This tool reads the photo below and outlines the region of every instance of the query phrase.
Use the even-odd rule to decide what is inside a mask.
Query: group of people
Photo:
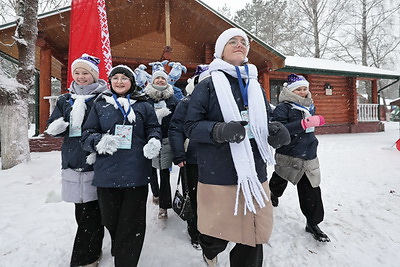
[[[102,256],[102,245],[105,226],[111,237],[111,251],[115,266],[137,266],[143,246],[146,229],[146,208],[149,182],[153,195],[153,202],[159,205],[158,219],[168,219],[167,210],[172,207],[170,179],[171,163],[185,169],[193,215],[188,221],[188,231],[193,247],[201,249],[206,266],[218,266],[218,253],[225,250],[230,241],[236,244],[230,252],[230,267],[261,267],[263,262],[263,245],[269,241],[273,224],[273,206],[278,206],[278,201],[289,181],[297,186],[301,210],[306,218],[306,229],[317,241],[330,242],[329,238],[318,226],[324,215],[320,187],[320,175],[317,154],[318,141],[314,134],[314,128],[325,123],[323,116],[316,115],[308,81],[300,75],[290,74],[279,97],[280,103],[272,110],[258,81],[257,68],[248,62],[249,40],[245,32],[235,27],[223,32],[216,41],[214,59],[207,67],[200,66],[186,88],[187,94],[182,100],[178,101],[164,71],[154,71],[151,81],[142,92],[136,86],[134,72],[128,66],[119,65],[112,68],[106,81],[99,79],[98,58],[85,54],[71,64],[73,80],[66,94],[60,96],[50,117],[47,134],[65,138],[62,147],[62,200],[75,203],[75,216],[78,227],[73,246],[70,266],[97,266]],[[267,164],[275,165],[275,170],[268,183]],[[158,186],[157,169],[161,175]]]

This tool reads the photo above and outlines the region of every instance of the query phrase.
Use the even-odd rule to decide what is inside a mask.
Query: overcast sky
[[[244,7],[246,3],[250,3],[252,1],[250,0],[200,0],[216,10],[221,7],[225,4],[231,9],[231,14],[234,14],[237,10],[242,8]]]

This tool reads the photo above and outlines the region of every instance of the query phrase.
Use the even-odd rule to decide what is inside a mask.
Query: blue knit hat
[[[294,74],[292,73],[287,77],[287,81],[283,86],[288,88],[291,91],[293,91],[298,88],[304,86],[308,88],[309,88],[309,83],[303,76]]]

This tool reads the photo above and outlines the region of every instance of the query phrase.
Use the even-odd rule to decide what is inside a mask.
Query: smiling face
[[[116,74],[110,78],[111,82],[111,86],[114,92],[119,95],[124,95],[130,90],[132,83],[130,79],[126,76],[123,74],[118,73]]]
[[[238,66],[242,65],[246,57],[247,52],[248,48],[248,44],[244,38],[240,36],[235,36],[228,41],[224,48],[222,55],[222,59],[227,62],[235,66]]]
[[[76,83],[81,86],[88,85],[94,83],[94,79],[90,72],[85,69],[81,68],[77,68],[73,71],[72,76],[73,78]]]
[[[168,83],[167,82],[164,77],[160,76],[159,76],[155,78],[153,82],[153,84],[160,86],[164,86]]]
[[[308,88],[309,87],[304,86],[300,86],[302,87],[299,87],[292,91],[294,93],[299,96],[303,97],[304,99],[307,95],[309,91]]]

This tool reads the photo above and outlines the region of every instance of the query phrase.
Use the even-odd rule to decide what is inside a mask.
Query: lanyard
[[[131,110],[130,101],[129,103],[130,95],[129,93],[126,97],[128,99],[129,107],[128,111],[126,113],[125,111],[117,99],[117,98],[116,94],[113,94],[113,97],[118,107],[122,113],[124,117],[124,123],[126,119]]]
[[[69,100],[69,102],[71,106],[71,108],[74,104],[75,100],[71,97]],[[93,97],[86,99],[85,102],[86,104],[88,102],[96,96],[93,96]]]
[[[240,89],[243,99],[245,107],[246,106],[248,106],[248,94],[249,80],[246,85],[247,86],[244,86],[242,78],[239,67],[237,66],[235,66],[236,71],[237,73],[239,84]],[[248,65],[244,65],[244,66],[246,72],[248,78],[249,76],[249,72]]]

